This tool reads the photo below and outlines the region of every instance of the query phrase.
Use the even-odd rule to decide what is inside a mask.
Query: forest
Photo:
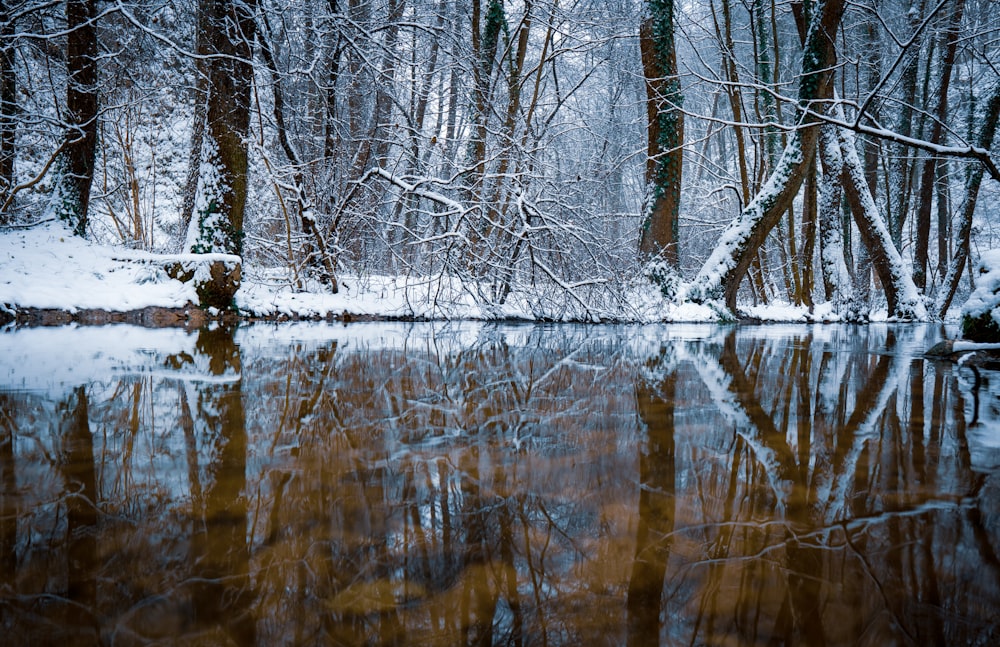
[[[979,256],[994,245],[1000,182],[995,132],[1000,112],[1000,2],[985,0],[404,0],[0,0],[0,230],[14,230],[57,218],[89,241],[151,252],[238,254],[246,277],[303,292],[337,292],[344,283],[394,276],[431,294],[459,291],[486,312],[501,313],[509,299],[526,300],[541,319],[627,320],[637,297],[705,304],[730,315],[749,305],[790,304],[861,322],[880,311],[897,320],[941,319],[976,286]]]

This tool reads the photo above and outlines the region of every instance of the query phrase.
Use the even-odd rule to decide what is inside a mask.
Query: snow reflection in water
[[[35,329],[0,335],[0,629],[12,644],[96,639],[117,645],[180,641],[213,644],[714,644],[782,642],[810,644],[995,643],[1000,637],[1000,429],[987,371],[974,427],[970,371],[920,358],[941,331],[923,326],[623,327],[357,324],[258,326],[185,332],[131,328]]]

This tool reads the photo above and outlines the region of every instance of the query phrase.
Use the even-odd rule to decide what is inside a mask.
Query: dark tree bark
[[[471,127],[472,133],[466,161],[465,191],[470,204],[481,205],[484,201],[484,183],[487,168],[486,151],[487,137],[489,132],[490,96],[491,81],[501,35],[508,30],[503,3],[499,0],[488,0],[485,18],[482,13],[480,0],[473,0],[471,17],[472,37],[474,110]],[[478,222],[472,223],[466,261],[468,268],[474,276],[483,277],[489,264],[484,259],[489,255],[484,244],[492,235],[493,227],[487,217],[481,217]]]
[[[52,208],[56,216],[65,221],[77,235],[84,236],[87,226],[87,217],[96,155],[98,103],[97,78],[97,45],[95,25],[97,0],[67,0],[66,7],[67,29],[67,122],[63,148],[56,165],[57,176]]]
[[[480,0],[473,0],[471,22],[472,31],[474,114],[473,135],[470,143],[469,166],[473,171],[468,183],[471,188],[479,186],[485,174],[486,166],[486,142],[488,131],[488,120],[490,83],[501,32],[506,26],[506,19],[502,2],[498,0],[489,0],[484,25]]]
[[[241,254],[247,189],[248,154],[246,141],[250,117],[250,94],[253,70],[251,58],[254,32],[253,14],[257,0],[201,0],[199,10],[203,12],[207,29],[206,40],[210,53],[206,129],[202,147],[201,173],[188,238],[188,246],[192,252]]]
[[[963,207],[954,239],[954,254],[946,276],[943,280],[943,289],[936,308],[938,316],[943,318],[947,312],[960,282],[963,269],[968,261],[972,223],[984,170],[983,165],[975,162],[966,181]],[[989,150],[992,146],[1000,116],[1000,81],[994,87],[987,103],[976,146],[984,150]]]
[[[5,201],[15,185],[15,167],[16,151],[15,144],[17,107],[16,102],[17,80],[15,69],[15,52],[13,40],[14,25],[9,16],[8,0],[0,0],[0,201]],[[4,210],[0,215],[0,225],[9,222],[9,214]]]
[[[803,225],[802,232],[803,240],[798,260],[801,276],[798,300],[812,312],[814,307],[813,295],[814,283],[813,258],[815,247],[816,224],[818,219],[818,193],[819,189],[818,172],[815,156],[808,169],[805,181],[806,185],[802,215]]]
[[[938,160],[931,155],[924,160],[921,171],[919,205],[917,214],[913,277],[914,282],[919,289],[924,290],[927,286],[927,272],[931,215]],[[933,121],[928,139],[932,144],[939,144],[942,140],[948,107],[947,98],[959,40],[963,37],[959,30],[964,8],[965,0],[956,0],[947,27],[945,49],[943,53],[941,67],[938,74],[937,101],[933,114]]]
[[[893,165],[893,177],[897,183],[898,192],[893,207],[889,212],[888,224],[896,249],[902,249],[902,229],[910,207],[910,198],[912,190],[912,169],[906,145],[900,144],[895,147],[896,160]],[[901,76],[901,102],[896,129],[901,136],[909,138],[913,133],[913,106],[916,100],[920,60],[918,42],[907,57]],[[927,0],[920,0],[919,10],[916,4],[911,3],[911,10],[908,15],[910,28],[914,31],[918,28]]]
[[[640,236],[640,258],[645,261],[661,258],[675,269],[679,266],[678,249],[679,237],[678,218],[682,176],[684,120],[681,110],[683,101],[678,75],[674,29],[674,0],[646,0],[647,15],[640,28],[640,45],[646,92],[648,149],[646,168],[647,198],[648,202]]]

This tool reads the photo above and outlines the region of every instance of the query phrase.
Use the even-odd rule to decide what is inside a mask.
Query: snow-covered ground
[[[192,286],[168,277],[155,255],[117,247],[100,246],[73,235],[59,222],[49,222],[26,229],[0,230],[0,309],[12,314],[19,308],[57,309],[72,313],[88,309],[128,312],[150,307],[181,308],[198,301]],[[284,316],[306,318],[340,317],[345,314],[383,318],[412,317],[431,319],[581,319],[579,311],[561,310],[557,306],[540,305],[540,296],[514,293],[501,308],[486,306],[467,285],[439,277],[342,277],[339,294],[293,290],[286,278],[244,267],[242,286],[235,299],[242,314],[264,317]],[[638,280],[621,301],[621,310],[608,318],[606,309],[593,318],[641,322],[703,322],[720,320],[719,309],[691,303],[678,304],[665,301],[654,286]],[[809,320],[807,308],[782,304],[747,308],[747,314],[763,321],[795,322]],[[837,321],[828,304],[816,306],[813,321]],[[884,312],[872,319],[885,319]]]

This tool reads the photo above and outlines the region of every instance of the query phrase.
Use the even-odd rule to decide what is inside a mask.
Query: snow
[[[126,312],[152,307],[183,309],[198,301],[193,286],[168,277],[163,267],[173,262],[185,265],[208,258],[232,264],[240,258],[225,254],[204,255],[186,254],[160,255],[118,247],[100,246],[74,235],[63,222],[52,220],[30,228],[0,230],[0,309],[12,312],[18,308],[59,309],[72,313],[87,309]],[[263,317],[322,318],[349,315],[378,318],[418,318],[440,320],[550,319],[557,308],[542,302],[551,296],[514,293],[503,306],[486,304],[475,296],[479,291],[449,277],[342,276],[340,293],[330,294],[317,284],[312,291],[295,291],[283,276],[244,266],[242,286],[235,298],[241,314]],[[607,319],[643,323],[676,322],[717,322],[730,316],[722,304],[714,302],[700,304],[667,300],[648,282],[639,279],[626,286],[623,304],[616,312],[599,313]],[[818,305],[811,318],[805,308],[779,304],[747,308],[749,316],[765,321],[833,320],[830,304]],[[573,309],[563,308],[565,320],[586,318],[585,295],[581,290]]]
[[[990,311],[995,322],[1000,325],[1000,275],[1000,249],[991,249],[983,252],[980,260],[977,266],[978,272],[975,289],[961,309],[961,316],[976,319]]]
[[[0,306],[9,310],[14,307],[52,308],[74,312],[81,309],[100,309],[125,312],[152,306],[167,307],[183,307],[189,302],[198,302],[193,287],[169,278],[163,269],[143,261],[143,255],[125,250],[94,245],[75,235],[60,221],[53,221],[31,228],[0,233]],[[135,255],[136,262],[126,259],[129,254]]]

